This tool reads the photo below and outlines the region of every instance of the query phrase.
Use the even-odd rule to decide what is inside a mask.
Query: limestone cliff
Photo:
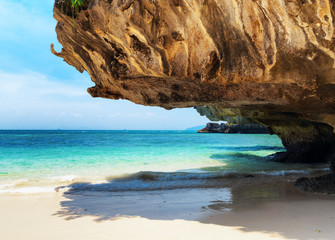
[[[331,160],[335,139],[333,131],[335,124],[335,51],[334,28],[335,0],[135,0],[85,0],[85,4],[72,16],[68,0],[55,0],[54,17],[58,21],[56,29],[58,38],[63,47],[60,54],[52,49],[54,54],[62,58],[81,72],[87,71],[96,85],[87,90],[94,97],[101,97],[115,99],[127,99],[138,104],[170,108],[195,107],[201,113],[214,120],[226,120],[230,122],[259,123],[266,125],[275,134],[279,135],[288,151],[286,155],[278,155],[278,160],[292,162],[297,161],[310,162]]]

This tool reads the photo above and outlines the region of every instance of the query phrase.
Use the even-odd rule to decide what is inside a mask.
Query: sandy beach
[[[66,194],[62,192],[31,194],[27,195],[19,194],[1,194],[0,201],[0,212],[1,239],[7,240],[54,239],[171,239],[306,239],[333,239],[335,232],[335,197],[324,195],[305,193],[299,191],[289,182],[276,185],[265,184],[254,186],[246,185],[233,188],[197,189],[184,189],[165,191],[125,192],[82,192]]]
[[[87,0],[58,0],[38,1],[0,0],[0,240],[272,240],[335,240],[335,0],[312,1],[230,0],[203,1],[161,0],[139,1]]]

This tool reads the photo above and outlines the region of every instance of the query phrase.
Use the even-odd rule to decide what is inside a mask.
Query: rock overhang
[[[58,23],[56,29],[58,39],[64,49],[59,53],[52,51],[80,71],[87,71],[95,85],[87,90],[92,96],[114,99],[127,99],[138,104],[170,108],[195,107],[202,114],[212,119],[261,123],[269,127],[282,138],[284,145],[289,149],[301,148],[300,142],[309,145],[308,150],[318,151],[319,145],[309,144],[318,142],[327,146],[328,150],[333,148],[334,140],[333,128],[335,124],[335,79],[334,2],[326,0],[304,1],[283,0],[279,1],[263,0],[222,0],[216,1],[204,0],[113,0],[107,1],[97,0],[85,1],[86,6],[73,17],[67,12],[62,11],[62,5],[70,1],[57,0],[54,9],[54,16]]]

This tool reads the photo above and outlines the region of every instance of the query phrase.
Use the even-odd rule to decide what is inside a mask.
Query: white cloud
[[[81,87],[72,83],[78,84],[77,81],[66,82],[37,73],[31,72],[13,74],[0,71],[0,129],[111,129],[182,129],[193,126],[202,124],[206,122],[205,118],[198,115],[194,109],[180,109],[168,111],[157,107],[147,107],[134,104],[128,101],[116,101],[98,98],[92,98],[87,92],[85,86]],[[84,79],[84,83],[89,83],[89,79]]]
[[[49,12],[44,9],[39,8],[37,4],[31,4],[29,1],[17,2],[5,0],[0,0],[0,33],[2,38],[19,39],[23,41],[30,35],[47,36],[54,33],[54,28],[51,26],[55,24],[52,18],[52,7]],[[44,14],[45,12],[51,15]]]
[[[31,99],[38,98],[40,101],[42,97],[47,97],[55,95],[58,97],[74,97],[83,96],[87,95],[85,89],[77,86],[72,86],[69,84],[65,84],[58,81],[56,79],[50,80],[45,75],[33,72],[28,72],[19,74],[7,73],[0,71],[0,82],[1,84],[0,93],[3,99],[5,95],[5,97],[11,99],[11,98],[24,97]]]

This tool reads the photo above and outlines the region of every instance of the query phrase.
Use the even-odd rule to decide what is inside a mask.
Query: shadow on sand
[[[285,237],[297,239],[308,230],[320,229],[323,221],[335,221],[332,215],[335,211],[327,212],[327,209],[335,209],[335,196],[321,195],[301,192],[294,187],[292,182],[288,182],[287,179],[269,178],[264,179],[248,178],[243,183],[239,182],[231,188],[193,189],[183,189],[156,191],[111,192],[103,191],[85,191],[65,192],[64,196],[67,200],[61,202],[61,209],[54,215],[70,220],[86,216],[94,216],[96,222],[109,221],[115,221],[122,218],[130,218],[139,217],[154,220],[173,220],[180,219],[208,224],[212,224],[231,227],[239,227],[241,231],[252,232],[258,231],[270,233],[275,232]],[[323,231],[334,231],[331,229],[323,229]]]

